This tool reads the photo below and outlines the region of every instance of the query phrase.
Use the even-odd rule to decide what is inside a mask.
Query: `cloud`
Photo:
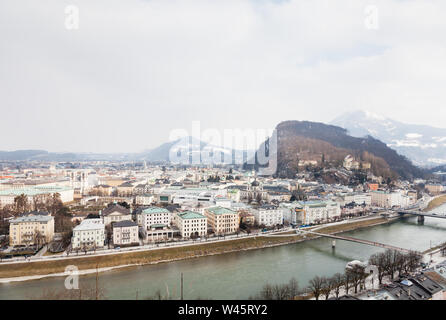
[[[353,109],[365,109],[402,121],[443,126],[445,94],[443,86],[446,79],[445,43],[446,23],[444,16],[446,5],[444,1],[423,0],[401,1],[375,1],[379,14],[379,30],[367,30],[364,25],[366,1],[256,1],[166,0],[28,1],[3,0],[0,5],[0,91],[0,103],[3,121],[0,131],[3,137],[0,149],[43,148],[53,151],[89,151],[93,152],[140,151],[167,141],[171,130],[178,128],[189,130],[193,120],[201,120],[201,128],[272,128],[280,121],[289,119],[329,121],[341,112]],[[79,30],[65,29],[65,8],[68,4],[79,7]]]

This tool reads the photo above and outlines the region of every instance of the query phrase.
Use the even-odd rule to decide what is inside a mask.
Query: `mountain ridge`
[[[329,123],[347,129],[350,135],[357,137],[361,137],[370,135],[382,141],[402,155],[406,156],[416,164],[425,167],[432,167],[446,164],[446,129],[426,125],[408,124],[385,117],[368,111],[358,110],[342,114]]]

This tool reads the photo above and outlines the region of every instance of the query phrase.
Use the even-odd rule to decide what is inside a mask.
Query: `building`
[[[277,206],[271,205],[263,205],[255,209],[252,209],[252,212],[258,225],[263,225],[269,227],[283,224],[283,209]]]
[[[132,183],[128,182],[125,182],[121,184],[116,188],[118,196],[129,196],[133,194],[133,191],[134,187]]]
[[[175,223],[179,230],[180,234],[183,238],[188,238],[192,237],[205,236],[207,233],[207,221],[208,219],[204,216],[196,212],[190,211],[184,211],[186,212],[177,213],[175,216]]]
[[[101,185],[93,186],[89,193],[90,195],[105,196],[111,196],[113,191],[113,187],[108,185],[103,184]]]
[[[410,198],[404,195],[400,192],[395,192],[383,191],[377,190],[379,191],[371,191],[371,205],[374,206],[385,208],[399,207],[403,207],[407,206],[410,202]]]
[[[139,221],[145,231],[149,231],[153,225],[163,225],[169,227],[172,222],[173,216],[171,212],[165,208],[153,206],[145,208],[141,208],[137,210],[137,215],[140,215]]]
[[[233,211],[229,209],[221,207],[211,207],[205,209],[205,215],[208,219],[208,223],[214,233],[219,235],[224,234],[228,234],[235,233],[239,228],[239,216],[238,212]]]
[[[431,194],[435,195],[441,193],[443,190],[443,186],[440,184],[426,184],[425,187],[426,190]]]
[[[298,216],[301,212],[303,207],[298,201],[294,201],[294,202],[285,203],[280,203],[278,207],[282,208],[284,222],[286,222],[290,224],[295,225],[299,223]]]
[[[440,284],[437,283],[431,279],[422,274],[416,276],[407,278],[403,280],[398,282],[394,282],[386,288],[389,293],[397,300],[442,300],[443,296],[443,290]]]
[[[178,232],[178,230],[175,230],[169,227],[168,225],[164,224],[153,224],[146,230],[144,230],[146,238],[147,241],[152,242],[167,240],[173,238],[174,234]]]
[[[267,200],[268,196],[268,195],[267,191],[263,189],[263,184],[259,183],[256,179],[251,183],[250,183],[246,186],[242,186],[245,188],[240,188],[240,199],[242,200],[246,200],[249,202],[254,201],[258,202],[262,200]],[[236,186],[234,186],[230,188],[234,188]]]
[[[113,244],[116,246],[124,246],[139,245],[139,240],[138,233],[139,227],[135,222],[127,220],[123,220],[125,221],[120,221],[113,224]]]
[[[54,236],[54,217],[49,215],[47,212],[38,212],[34,211],[26,214],[14,219],[10,220],[10,246],[31,245],[40,245],[48,243],[52,241]]]
[[[377,191],[379,186],[379,184],[377,183],[367,183],[367,189],[373,191]]]
[[[347,155],[344,159],[343,163],[343,167],[348,170],[356,170],[360,168],[360,163],[354,159],[351,155]]]
[[[29,204],[32,204],[34,200],[34,197],[38,197],[44,195],[52,196],[56,193],[60,195],[60,199],[63,203],[67,203],[73,201],[74,197],[74,189],[68,187],[60,186],[54,186],[40,185],[36,186],[30,186],[10,189],[0,190],[0,209],[6,205],[13,205],[16,197],[24,194],[27,198]]]
[[[370,206],[372,202],[372,197],[370,193],[348,193],[343,195],[343,201],[342,205],[348,204],[353,202],[357,204],[357,205],[361,205],[365,204],[365,206]]]
[[[129,220],[132,220],[132,216],[130,210],[118,204],[110,204],[104,209],[100,212],[101,217],[102,215],[103,221],[106,226],[112,223]]]
[[[251,213],[245,210],[241,210],[240,212],[239,210],[240,223],[243,223],[247,225],[251,226],[255,224],[255,216]]]
[[[75,250],[93,249],[100,248],[104,246],[105,238],[105,226],[101,218],[97,219],[85,219],[77,226],[73,230],[72,245],[72,249]]]
[[[332,201],[315,200],[313,201],[299,202],[300,208],[296,206],[297,220],[298,222],[305,225],[312,224],[316,224],[330,222],[341,218],[341,209],[339,203]]]
[[[146,194],[139,194],[135,196],[135,204],[138,205],[145,205],[143,206],[151,205],[154,201],[154,197],[152,194],[148,194],[144,193]]]

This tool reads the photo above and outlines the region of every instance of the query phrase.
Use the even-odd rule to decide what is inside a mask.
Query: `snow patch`
[[[423,137],[423,135],[422,134],[414,133],[409,133],[404,136],[408,139],[415,139]]]
[[[386,120],[386,118],[382,116],[375,113],[373,113],[369,111],[368,111],[363,112],[365,113],[366,117],[370,119],[381,120]]]
[[[428,161],[433,163],[440,164],[446,164],[446,159],[434,158],[429,158]]]

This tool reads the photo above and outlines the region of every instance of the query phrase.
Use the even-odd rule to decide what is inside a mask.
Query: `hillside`
[[[414,166],[409,160],[402,156],[382,142],[370,136],[363,138],[352,137],[347,134],[347,130],[336,126],[321,123],[304,121],[285,121],[277,125],[277,141],[278,145],[277,156],[277,174],[283,176],[289,176],[296,172],[299,160],[317,160],[319,165],[324,157],[325,162],[329,162],[336,165],[341,165],[344,158],[349,154],[361,161],[367,162],[371,164],[371,171],[376,175],[393,178],[397,176],[408,179],[423,176],[424,171]]]

